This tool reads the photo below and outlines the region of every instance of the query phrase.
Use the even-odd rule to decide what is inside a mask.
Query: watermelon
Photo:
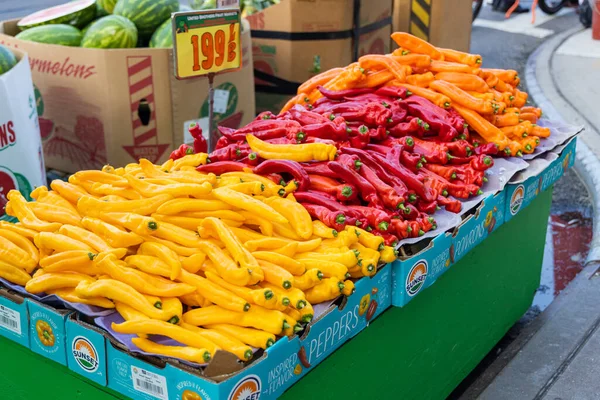
[[[118,0],[96,0],[98,5],[107,12],[107,13],[112,14],[116,4]]]
[[[14,37],[23,40],[41,43],[69,46],[79,46],[82,39],[82,32],[74,26],[62,24],[54,24],[52,25],[44,25],[31,28],[21,32]]]
[[[124,17],[116,15],[109,15],[97,20],[88,28],[86,33],[81,42],[81,47],[94,48],[135,48],[138,41],[138,33],[135,25],[131,21]]]
[[[173,47],[172,22],[170,18],[163,22],[151,37],[149,46],[153,48],[169,48]]]
[[[0,75],[1,75],[7,72],[11,69],[17,64],[17,60],[15,56],[6,46],[0,45]]]
[[[132,21],[136,26],[140,35],[150,37],[157,28],[168,18],[170,18],[171,14],[179,10],[179,0],[119,0],[113,10],[113,14],[125,17]]]
[[[96,0],[79,0],[42,10],[27,16],[20,20],[17,25],[22,31],[39,25],[58,24],[66,24],[74,26],[81,29],[95,18],[96,14]]]
[[[100,18],[110,14],[97,2],[96,3],[96,18]],[[86,25],[89,26],[90,24]]]

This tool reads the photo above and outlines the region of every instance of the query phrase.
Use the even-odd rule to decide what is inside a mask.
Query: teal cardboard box
[[[0,335],[10,339],[28,348],[30,345],[30,335],[28,313],[26,298],[19,294],[6,288],[0,288]]]
[[[419,293],[424,289],[432,285],[451,265],[451,259],[450,250],[452,239],[450,233],[443,233],[432,239],[425,248],[419,249],[419,243],[403,247],[412,254],[398,259],[392,263],[392,306],[401,307],[407,304]]]
[[[550,152],[539,159],[535,159],[530,162],[531,166],[521,174],[517,176],[507,185],[506,192],[506,221],[510,220],[521,210],[532,202],[539,194],[547,189],[562,177],[567,169],[574,165],[576,146],[576,137],[563,146],[559,147],[558,151],[554,151]]]
[[[363,278],[355,283],[355,293],[338,304],[314,306],[325,308],[321,314],[307,326],[302,337],[281,338],[258,358],[245,367],[231,354],[218,352],[208,366],[202,371],[174,360],[168,362],[152,357],[135,356],[111,342],[107,342],[108,370],[108,387],[132,398],[141,399],[213,400],[275,398],[279,396],[329,355],[357,334],[391,305],[391,265],[386,265],[373,278]]]
[[[452,236],[452,244],[450,250],[451,263],[457,262],[486,238],[490,234],[505,222],[505,189],[495,194],[490,194],[477,206],[463,217],[464,218],[460,225],[456,227]]]
[[[71,313],[66,321],[66,333],[67,365],[69,369],[103,386],[107,385],[107,364],[106,346],[104,332],[92,325],[84,321],[82,315],[78,313]]]
[[[67,366],[66,351],[66,335],[65,322],[68,316],[73,311],[65,310],[59,310],[31,299],[27,299],[27,305],[29,313],[29,328],[31,333],[30,342],[30,349],[39,354],[63,365]]]

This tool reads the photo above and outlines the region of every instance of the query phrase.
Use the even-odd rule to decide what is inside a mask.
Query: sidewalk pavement
[[[600,234],[600,215],[600,107],[600,41],[592,41],[590,30],[575,27],[547,41],[530,56],[525,74],[528,90],[533,100],[550,119],[561,119],[575,125],[584,125],[586,130],[580,137],[575,168],[588,188],[594,203],[594,238],[585,268],[543,313],[520,333],[518,338],[507,347],[500,356],[463,395],[461,399],[503,400],[540,399],[556,400],[564,399],[583,400],[600,398],[600,307]]]

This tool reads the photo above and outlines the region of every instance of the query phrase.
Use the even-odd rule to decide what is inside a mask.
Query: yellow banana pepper
[[[289,223],[282,224],[280,223],[274,222],[273,225],[275,234],[282,237],[296,241],[299,241],[303,239],[295,232],[295,231]]]
[[[335,238],[338,234],[338,231],[327,226],[319,220],[315,220],[312,222],[313,226],[313,234],[318,237],[326,239],[331,239]]]
[[[187,257],[179,257],[181,264],[182,268],[191,273],[194,274],[200,270],[206,259],[206,254],[200,252]]]
[[[233,178],[237,178],[245,182],[259,182],[263,184],[273,195],[278,195],[279,191],[284,187],[274,182],[268,178],[264,177],[260,175],[247,172],[235,171],[237,172],[228,172],[220,175],[222,179]],[[248,171],[252,171],[249,168]]]
[[[312,304],[316,304],[334,299],[341,294],[345,287],[344,283],[336,278],[327,278],[317,285],[310,289],[305,292],[306,300]]]
[[[143,238],[135,233],[126,231],[96,218],[84,217],[81,221],[82,225],[88,230],[103,238],[110,246],[117,248],[128,247],[137,245],[143,242]]]
[[[355,286],[353,281],[349,280],[346,280],[342,283],[344,283],[344,287],[342,290],[342,294],[346,296],[348,296],[352,295],[355,291]]]
[[[247,287],[231,284],[222,279],[215,273],[206,270],[205,274],[206,278],[215,284],[225,289],[230,291],[236,295],[250,303],[263,306],[267,308],[269,304],[275,304],[275,301],[268,302],[273,299],[274,295],[273,291],[266,289],[258,288],[260,289],[252,289]]]
[[[390,263],[396,260],[397,256],[396,252],[394,248],[390,246],[384,246],[382,251],[381,249],[380,254],[380,261],[387,263]]]
[[[9,201],[6,207],[6,213],[19,219],[20,222],[24,227],[38,231],[53,232],[60,228],[61,224],[56,222],[49,222],[39,219],[29,206],[33,203],[28,203],[18,190],[12,190],[8,193],[7,198]]]
[[[65,288],[75,288],[81,281],[91,282],[95,279],[87,275],[73,272],[61,272],[59,273],[45,273],[41,276],[35,277],[28,281],[25,288],[28,292],[34,294],[46,292],[50,290]]]
[[[106,298],[102,297],[97,297],[83,298],[75,294],[74,288],[61,288],[47,291],[46,293],[55,295],[68,302],[84,304],[89,305],[96,306],[104,308],[109,309],[115,308],[115,304],[110,300]]]
[[[34,239],[35,244],[39,248],[51,249],[58,252],[73,250],[84,250],[93,253],[93,249],[86,244],[80,241],[58,233],[40,232]]]
[[[275,252],[284,255],[288,257],[292,257],[296,254],[298,247],[298,242],[294,241],[278,249],[272,250]]]
[[[103,252],[112,250],[113,248],[106,243],[101,237],[90,231],[76,226],[70,225],[64,225],[59,229],[59,233],[79,241],[91,247],[96,252]]]
[[[126,334],[136,334],[159,335],[166,336],[186,345],[197,348],[204,348],[213,354],[221,348],[203,336],[188,330],[180,326],[163,321],[148,319],[146,320],[136,320],[128,321],[118,324],[112,323],[111,327],[116,332]]]
[[[140,293],[125,283],[112,279],[100,279],[94,282],[82,281],[75,287],[75,294],[81,297],[87,298],[94,297],[105,297],[117,302],[121,302],[137,310],[151,318],[163,321],[168,321],[179,316],[171,314],[164,310],[159,309],[155,307]]]
[[[179,275],[181,271],[182,266],[177,254],[172,250],[163,244],[151,242],[145,242],[140,245],[138,250],[138,254],[141,254],[154,256],[168,265],[171,269],[171,274],[169,278],[174,281]]]
[[[145,241],[159,243],[164,245],[172,250],[180,256],[184,256],[188,257],[201,252],[201,250],[197,248],[182,246],[175,243],[169,240],[165,240],[157,237],[151,236],[143,236],[141,241]]]
[[[22,269],[12,265],[4,261],[0,260],[0,277],[5,279],[10,282],[23,286],[31,279],[30,275]]]
[[[162,194],[168,194],[174,197],[192,196],[196,198],[204,196],[212,191],[212,185],[208,182],[204,182],[201,184],[179,183],[168,185],[157,185],[146,182],[142,179],[137,179],[130,175],[124,175],[131,187],[145,197],[151,197]]]
[[[208,154],[204,153],[195,153],[197,154],[186,155],[174,161],[171,170],[176,171],[181,169],[185,166],[197,167],[201,165],[206,165],[208,158]]]
[[[132,338],[132,343],[141,350],[147,353],[151,353],[180,359],[195,363],[202,364],[209,362],[211,359],[211,355],[208,349],[185,346],[172,346],[159,344],[144,338],[134,337],[136,338]]]
[[[201,241],[200,249],[211,260],[219,274],[221,276],[228,282],[240,286],[245,286],[257,282],[260,278],[264,276],[260,267],[251,269],[242,267],[240,268],[227,253],[214,244],[208,241]]]
[[[242,210],[237,213],[244,218],[244,225],[254,225],[258,226],[262,234],[266,236],[273,236],[273,224],[268,220],[259,216],[254,213],[244,210]]]
[[[156,213],[164,215],[177,215],[185,212],[184,216],[189,216],[199,218],[206,218],[193,215],[189,215],[190,212],[204,212],[225,210],[229,210],[233,208],[228,204],[220,200],[206,199],[196,199],[181,198],[168,201],[163,204],[157,209]]]
[[[222,349],[236,355],[241,361],[247,361],[251,359],[253,355],[252,349],[239,340],[226,334],[216,331],[204,329],[183,322],[181,325],[183,328],[195,333],[214,343]]]
[[[126,283],[141,293],[155,296],[176,297],[192,293],[196,291],[196,287],[182,283],[177,283],[155,276],[151,274],[121,265],[113,255],[102,259],[96,264],[100,271],[119,281]]]
[[[184,304],[190,307],[202,307],[206,306],[206,299],[196,291],[196,292],[182,296],[179,296],[179,298],[183,304]]]
[[[229,204],[234,207],[249,211],[255,213],[260,216],[275,222],[284,223],[288,222],[286,218],[266,204],[252,197],[236,191],[227,187],[216,188],[212,193],[215,197],[224,202]]]
[[[65,209],[76,216],[80,216],[77,210],[71,203],[56,192],[50,191],[44,186],[40,186],[31,193],[31,197],[35,199],[39,202],[57,206]],[[34,192],[38,192],[35,194],[36,198],[34,196]]]
[[[229,291],[198,275],[188,273],[187,271],[183,270],[180,278],[179,279],[180,281],[196,287],[201,295],[207,300],[228,310],[243,312],[248,311],[251,307],[250,303]]]
[[[0,227],[0,238],[6,239],[4,241],[0,241],[0,245],[3,245],[0,251],[0,258],[2,258],[3,251],[9,251],[14,250],[14,246],[6,242],[7,241],[15,245],[26,253],[32,261],[26,260],[23,265],[27,269],[31,268],[32,271],[39,261],[39,251],[29,239],[13,231],[6,229]],[[16,251],[16,255],[23,257],[21,252]]]
[[[273,334],[278,335],[282,334],[283,330],[290,327],[286,320],[286,315],[280,311],[274,310],[268,310],[258,306],[254,306],[247,312],[238,312],[225,309],[216,305],[213,306],[195,309],[187,312],[183,316],[184,322],[196,326],[202,326],[212,324],[229,324],[260,329]]]
[[[279,159],[290,160],[299,162],[318,161],[333,161],[337,153],[336,147],[332,145],[320,143],[294,144],[271,144],[263,141],[257,138],[253,135],[249,134],[246,139],[251,149],[261,157],[265,159]]]
[[[358,256],[360,261],[359,266],[361,266],[361,270],[365,276],[370,276],[374,275],[377,271],[377,267],[379,263],[380,253],[364,246],[359,243],[357,243],[353,245],[352,244],[351,248],[359,251],[360,255]]]
[[[28,204],[30,208],[38,218],[44,221],[52,222],[56,222],[62,224],[69,224],[73,225],[80,226],[80,222],[81,218],[78,214],[74,214],[62,207],[56,206],[51,204],[47,204],[40,202],[32,202]]]
[[[137,320],[142,320],[149,319],[149,317],[132,307],[124,303],[115,300],[114,304],[117,311],[126,321]]]
[[[127,187],[128,185],[127,181],[122,177],[118,175],[98,170],[87,170],[76,172],[74,175],[77,180],[84,181],[98,182],[99,183],[107,184],[118,187]]]
[[[293,286],[303,291],[311,288],[318,284],[323,278],[323,274],[320,270],[316,268],[311,268],[313,269],[309,269],[301,276],[294,277],[294,282]]]
[[[358,242],[358,238],[355,234],[348,231],[349,230],[345,230],[338,233],[337,237],[333,239],[327,239],[323,240],[320,246],[320,249],[329,249],[333,248],[336,249],[344,247],[349,247],[354,244]]]
[[[5,221],[0,221],[0,228],[14,232],[21,236],[25,237],[25,238],[33,240],[33,239],[38,232],[34,230],[26,228],[19,223],[12,223]]]
[[[164,203],[172,199],[172,195],[166,194],[135,200],[128,200],[116,202],[108,202],[97,199],[90,196],[82,196],[77,203],[77,207],[80,212],[85,215],[97,215],[106,212],[114,212],[135,213],[141,215],[149,215],[155,212]]]
[[[250,240],[256,240],[263,239],[266,237],[265,236],[254,231],[248,228],[241,227],[239,228],[234,228],[232,227],[231,229],[239,240],[244,243]]]
[[[77,204],[78,200],[81,196],[89,195],[89,193],[79,186],[57,179],[51,182],[50,187],[55,191],[62,197],[66,199],[71,204]]]
[[[296,287],[291,288],[284,291],[285,295],[289,298],[290,302],[290,306],[299,310],[303,308],[306,304],[306,300],[304,292]],[[264,282],[260,284],[263,287],[268,288],[272,290],[276,293],[280,290],[278,287],[267,282]]]
[[[183,217],[187,217],[199,219],[203,219],[209,217],[213,217],[225,220],[228,220],[242,222],[246,219],[236,211],[232,211],[227,209],[222,210],[198,211],[188,211],[179,213],[178,215]],[[219,202],[224,204],[226,209],[230,206],[225,203],[221,202],[218,200],[211,200],[214,202]]]
[[[290,272],[285,269],[267,261],[259,260],[259,264],[263,271],[265,277],[264,281],[272,284],[283,289],[289,289],[293,287],[294,277]]]
[[[294,230],[302,239],[307,240],[313,235],[313,226],[311,217],[307,210],[299,203],[284,198],[276,197],[270,197],[265,200],[265,202],[286,218]]]
[[[324,253],[312,252],[300,253],[296,254],[295,259],[301,261],[305,259],[309,259],[338,262],[342,264],[349,268],[356,265],[358,261],[356,254],[350,250],[337,253],[332,252]]]
[[[267,261],[277,265],[287,270],[292,274],[297,276],[301,275],[306,271],[306,267],[301,261],[293,259],[289,257],[274,252],[262,251],[256,251],[251,254],[257,259]]]
[[[204,326],[211,330],[217,331],[235,338],[248,345],[253,347],[265,349],[271,346],[275,343],[276,339],[275,335],[264,331],[251,328],[247,328],[229,324],[214,324]]]
[[[348,278],[348,268],[344,265],[338,262],[322,260],[312,259],[302,259],[302,261],[308,269],[316,268],[320,270],[325,278],[335,277],[341,280]]]

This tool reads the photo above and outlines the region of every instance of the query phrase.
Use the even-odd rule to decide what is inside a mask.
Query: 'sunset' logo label
[[[99,363],[98,360],[98,355],[96,349],[90,341],[84,337],[78,336],[73,340],[72,345],[72,352],[75,359],[77,363],[81,368],[90,373],[95,372],[98,368]]]
[[[257,400],[260,398],[261,390],[261,382],[260,378],[256,375],[249,375],[243,379],[234,387],[229,396],[227,400]]]
[[[511,197],[509,210],[510,210],[511,215],[516,215],[516,214],[520,209],[523,201],[524,195],[524,187],[523,185],[519,185],[513,193]]]
[[[422,288],[425,282],[428,272],[428,266],[426,260],[420,260],[412,267],[407,277],[406,282],[406,291],[408,295],[412,297],[418,293]]]

